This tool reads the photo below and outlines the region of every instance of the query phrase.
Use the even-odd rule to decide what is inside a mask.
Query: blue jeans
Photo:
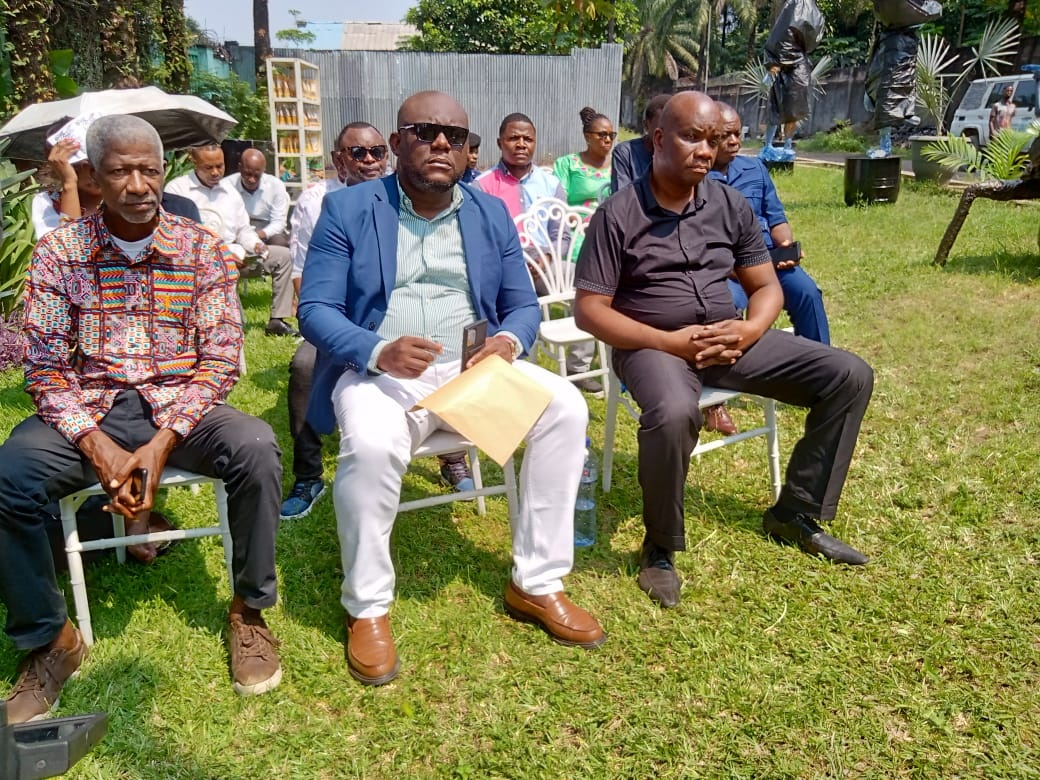
[[[784,296],[784,307],[792,322],[795,334],[825,344],[830,345],[829,328],[821,291],[809,275],[799,265],[792,268],[776,271]],[[748,304],[747,295],[738,282],[730,278],[728,281],[737,311],[743,312]]]

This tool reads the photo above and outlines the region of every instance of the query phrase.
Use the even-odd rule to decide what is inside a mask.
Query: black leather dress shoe
[[[651,544],[644,544],[640,562],[640,570],[637,581],[639,586],[651,599],[660,603],[662,607],[669,608],[677,606],[680,601],[681,582],[673,564],[673,553]]]
[[[298,336],[300,333],[282,319],[271,318],[266,327],[265,332],[267,335],[282,336]]]
[[[772,510],[766,510],[763,517],[763,529],[766,534],[780,541],[797,545],[804,551],[810,554],[819,554],[833,561],[853,565],[862,565],[868,563],[869,559],[857,550],[824,532],[814,519],[804,514],[799,513],[791,520],[785,521],[776,516]]]

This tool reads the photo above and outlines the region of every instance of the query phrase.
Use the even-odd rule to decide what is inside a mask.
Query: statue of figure
[[[934,265],[944,266],[955,241],[975,199],[983,198],[1001,201],[1036,199],[1040,198],[1040,136],[1032,142],[1029,151],[1029,161],[1020,179],[1010,180],[994,180],[978,182],[969,185],[963,192],[953,217],[944,234],[933,262]],[[1037,242],[1040,244],[1040,234]]]
[[[869,66],[865,85],[864,106],[873,116],[872,126],[879,131],[879,146],[867,153],[873,157],[888,157],[891,153],[891,129],[905,122],[915,126],[921,122],[914,112],[916,101],[916,60],[918,48],[918,30],[924,23],[936,20],[942,16],[942,5],[936,0],[873,0],[874,12],[880,27]]]
[[[792,138],[797,124],[810,114],[809,107],[811,68],[808,55],[813,52],[824,35],[825,19],[814,0],[787,0],[779,13],[764,47],[766,66],[773,78],[769,96],[769,117],[762,157],[768,160],[794,160]],[[783,125],[785,146],[783,152],[775,152],[771,146],[779,125]]]

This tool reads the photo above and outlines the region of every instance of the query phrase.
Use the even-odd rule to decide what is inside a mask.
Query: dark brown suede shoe
[[[725,404],[719,404],[705,408],[703,416],[703,429],[710,432],[717,432],[727,436],[737,433],[738,429],[727,410]]]
[[[569,646],[576,646],[588,649],[599,647],[607,638],[601,626],[589,613],[571,602],[562,591],[541,596],[533,596],[522,591],[510,580],[505,593],[505,609],[514,619],[538,624],[558,643]]]
[[[652,600],[656,601],[666,608],[676,607],[680,603],[681,581],[674,567],[674,553],[645,541],[640,560],[640,570],[637,581],[638,585]]]
[[[367,685],[383,685],[396,678],[400,667],[387,614],[374,618],[355,618],[349,615],[346,620],[347,642],[345,652],[350,674],[361,683]]]
[[[53,709],[58,705],[60,692],[67,680],[75,674],[88,655],[88,649],[78,629],[74,629],[76,644],[71,650],[40,648],[30,652],[19,665],[17,681],[7,699],[7,714],[9,724],[15,724],[36,721],[48,717]]]
[[[282,671],[277,650],[278,644],[261,617],[247,618],[238,613],[230,613],[228,636],[234,690],[241,696],[257,695],[267,692],[278,686],[282,677]]]

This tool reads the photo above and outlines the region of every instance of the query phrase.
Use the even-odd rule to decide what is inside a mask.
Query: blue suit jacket
[[[318,433],[330,433],[336,425],[331,396],[336,383],[345,368],[364,373],[373,349],[381,339],[376,332],[384,319],[396,279],[400,203],[397,179],[395,175],[333,191],[324,198],[320,216],[308,248],[303,274],[298,315],[301,332],[318,350],[308,410],[308,421]],[[479,318],[487,318],[489,336],[503,329],[517,335],[527,351],[533,343],[542,317],[514,224],[502,200],[462,186],[463,203],[458,212],[472,302]]]

